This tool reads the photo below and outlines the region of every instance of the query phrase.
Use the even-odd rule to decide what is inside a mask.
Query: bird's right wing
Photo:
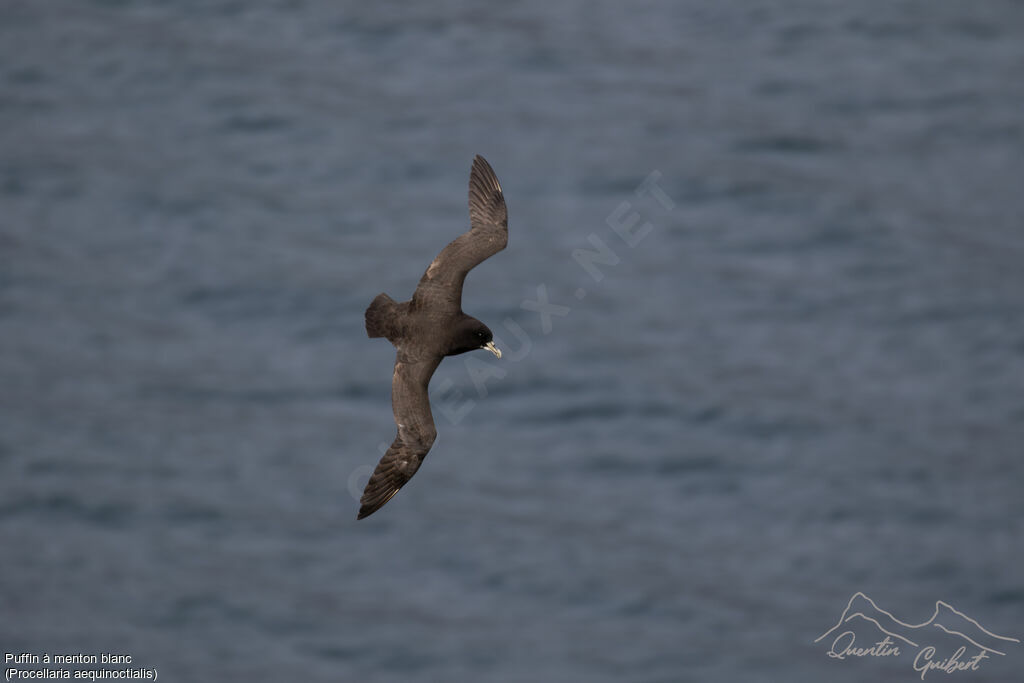
[[[506,247],[508,240],[507,211],[502,189],[492,168],[484,158],[478,155],[474,159],[469,182],[469,209],[471,226],[469,230],[447,245],[429,266],[422,278],[412,299],[414,306],[425,306],[441,310],[460,311],[462,291],[465,278],[471,269],[483,261]]]
[[[379,462],[367,484],[360,501],[361,506],[357,519],[361,519],[382,508],[416,472],[436,438],[436,432],[429,403],[428,386],[430,378],[441,361],[440,357],[412,363],[396,360],[393,378],[392,401],[397,430],[396,438]]]

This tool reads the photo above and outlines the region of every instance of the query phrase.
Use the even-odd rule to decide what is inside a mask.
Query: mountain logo
[[[824,642],[829,646],[825,653],[831,658],[840,660],[868,657],[901,657],[912,654],[912,665],[923,680],[929,671],[941,671],[948,674],[965,671],[978,671],[985,660],[993,656],[1005,656],[1010,649],[1022,641],[1016,638],[996,634],[984,628],[980,623],[943,601],[937,601],[932,616],[926,621],[919,624],[905,623],[881,608],[869,597],[860,591],[852,596],[837,623],[817,638],[814,643]]]

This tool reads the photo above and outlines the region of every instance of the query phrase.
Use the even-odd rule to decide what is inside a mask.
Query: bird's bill
[[[500,349],[497,348],[492,340],[485,345],[480,347],[489,351],[495,355],[499,360],[502,356],[502,353]]]

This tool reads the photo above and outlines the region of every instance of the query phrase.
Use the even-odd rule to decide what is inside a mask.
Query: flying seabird
[[[398,303],[385,293],[378,294],[365,312],[366,331],[370,338],[386,337],[397,349],[392,384],[392,406],[398,433],[372,474],[363,493],[357,520],[366,517],[381,508],[417,471],[437,436],[428,399],[428,383],[443,357],[485,348],[501,359],[501,351],[494,345],[492,331],[480,321],[464,313],[461,308],[463,283],[470,270],[506,247],[508,239],[507,211],[501,187],[493,170],[484,158],[477,155],[473,162],[469,183],[470,229],[446,246],[428,267],[410,300]]]

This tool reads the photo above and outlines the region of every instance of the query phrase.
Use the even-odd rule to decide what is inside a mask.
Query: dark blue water
[[[124,652],[168,681],[919,681],[908,659],[831,660],[815,638],[833,625],[856,590],[907,622],[924,622],[943,599],[996,633],[1024,638],[1024,192],[1024,8],[1018,2],[722,3],[367,3],[117,2],[6,2],[0,10],[0,642],[3,652]],[[470,274],[463,307],[493,327],[507,353],[500,362],[483,352],[446,360],[432,382],[439,438],[415,480],[374,517],[355,523],[358,491],[394,431],[389,399],[393,349],[364,335],[362,311],[380,290],[406,299],[435,253],[467,226],[466,183],[473,154],[486,155],[501,178],[510,211],[510,247]],[[925,680],[1020,681],[1024,645],[1016,644],[974,672],[930,673]],[[546,319],[533,310],[541,297],[560,307]]]

